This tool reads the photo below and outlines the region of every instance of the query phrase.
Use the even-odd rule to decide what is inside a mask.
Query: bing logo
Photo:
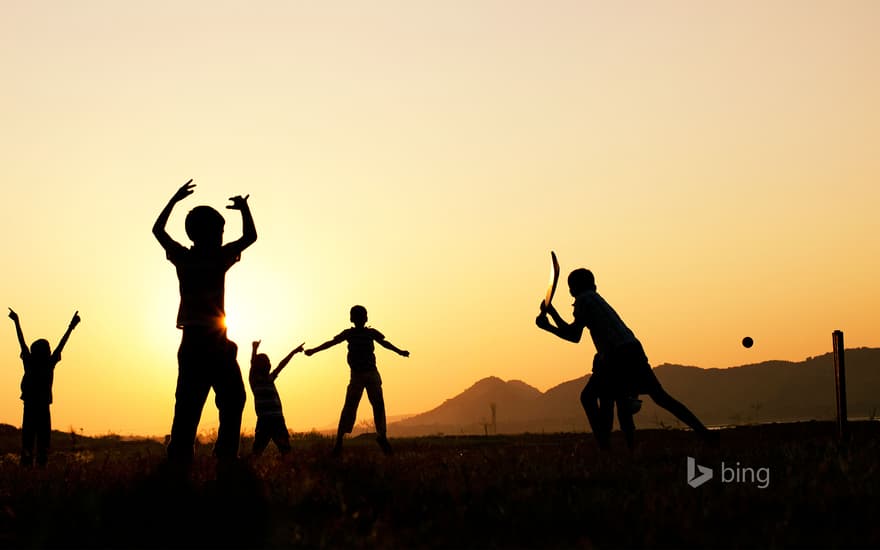
[[[737,461],[734,466],[729,466],[722,462],[720,469],[721,475],[719,480],[723,483],[750,483],[761,489],[768,488],[770,480],[770,469],[766,467],[756,468],[743,466]],[[697,464],[695,458],[687,456],[687,482],[690,487],[695,488],[699,487],[713,479],[713,469]]]
[[[710,468],[696,464],[695,458],[691,457],[687,457],[687,482],[692,488],[696,488],[711,480],[713,476],[713,472]],[[697,470],[699,471],[699,475],[697,475]]]

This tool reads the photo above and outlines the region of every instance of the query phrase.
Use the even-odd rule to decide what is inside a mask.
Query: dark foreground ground
[[[616,439],[616,450],[601,455],[588,434],[570,434],[392,439],[396,454],[386,458],[370,437],[349,441],[342,459],[329,458],[330,440],[314,436],[296,437],[294,455],[282,462],[273,448],[255,464],[219,474],[207,448],[202,448],[189,481],[177,484],[162,469],[163,447],[155,442],[126,442],[113,437],[58,443],[46,469],[21,470],[14,448],[4,448],[0,463],[0,548],[606,548],[631,547],[770,548],[778,547],[880,548],[880,422],[851,423],[852,438],[848,447],[837,447],[832,424],[813,422],[744,427],[722,430],[720,447],[706,449],[689,431],[640,430],[638,450],[629,454]],[[695,489],[687,484],[687,456],[713,470],[713,478]]]

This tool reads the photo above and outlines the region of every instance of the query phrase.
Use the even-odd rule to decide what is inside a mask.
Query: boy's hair
[[[36,339],[31,345],[30,352],[32,356],[41,357],[47,357],[51,355],[51,351],[49,342],[45,339]]]
[[[365,321],[367,317],[367,311],[365,307],[361,305],[354,305],[350,310],[350,318],[352,322],[361,321]]]
[[[221,214],[211,207],[202,205],[194,208],[187,214],[185,221],[185,228],[187,235],[194,243],[207,242],[217,239],[218,236],[222,237],[225,220]]]
[[[269,371],[271,365],[268,357],[265,353],[261,353],[254,356],[251,362],[252,367],[258,370],[265,371]]]
[[[595,279],[593,274],[590,270],[583,268],[579,268],[572,271],[568,277],[568,284],[572,290],[580,292],[590,290],[595,291],[596,289]]]

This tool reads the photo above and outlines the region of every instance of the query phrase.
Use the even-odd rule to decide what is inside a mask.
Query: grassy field
[[[635,452],[627,452],[618,438],[611,453],[600,453],[588,434],[527,434],[519,436],[392,438],[396,454],[384,457],[373,439],[364,436],[348,441],[342,458],[330,458],[331,440],[315,435],[295,436],[293,455],[282,461],[272,446],[260,460],[218,476],[209,446],[201,446],[190,478],[182,484],[163,473],[163,445],[152,441],[127,441],[110,436],[96,439],[56,437],[48,468],[24,470],[17,463],[17,441],[3,438],[0,459],[0,548],[597,548],[642,547],[777,548],[796,547],[859,548],[880,546],[880,422],[851,423],[852,439],[845,448],[835,444],[833,424],[809,422],[723,429],[720,447],[706,449],[691,432],[675,430],[641,430]],[[687,484],[687,456],[712,469],[715,477],[696,489]],[[749,471],[767,471],[766,485],[747,475]]]

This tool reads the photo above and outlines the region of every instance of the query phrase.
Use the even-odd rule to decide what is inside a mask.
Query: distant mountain
[[[65,432],[52,429],[51,434],[51,452],[97,452],[109,450],[119,451],[123,449],[164,454],[165,450],[164,444],[155,439],[144,437],[128,437],[111,434],[97,437],[92,437],[79,434],[73,431]],[[21,452],[21,428],[0,422],[0,455],[16,456]]]
[[[773,361],[724,369],[703,369],[699,367],[663,364],[653,370],[668,393],[685,404],[707,425],[725,425],[817,419],[826,420],[835,418],[836,407],[833,356],[831,353],[799,362]],[[518,380],[505,381],[496,377],[485,378],[432,410],[389,424],[389,433],[395,436],[410,436],[442,433],[459,434],[587,431],[589,427],[578,400],[589,375],[560,384],[544,392]],[[849,418],[880,417],[880,348],[846,349],[847,402]],[[636,427],[649,428],[679,425],[677,419],[655,405],[646,395],[643,408],[636,416]],[[493,404],[496,419],[493,425]]]

